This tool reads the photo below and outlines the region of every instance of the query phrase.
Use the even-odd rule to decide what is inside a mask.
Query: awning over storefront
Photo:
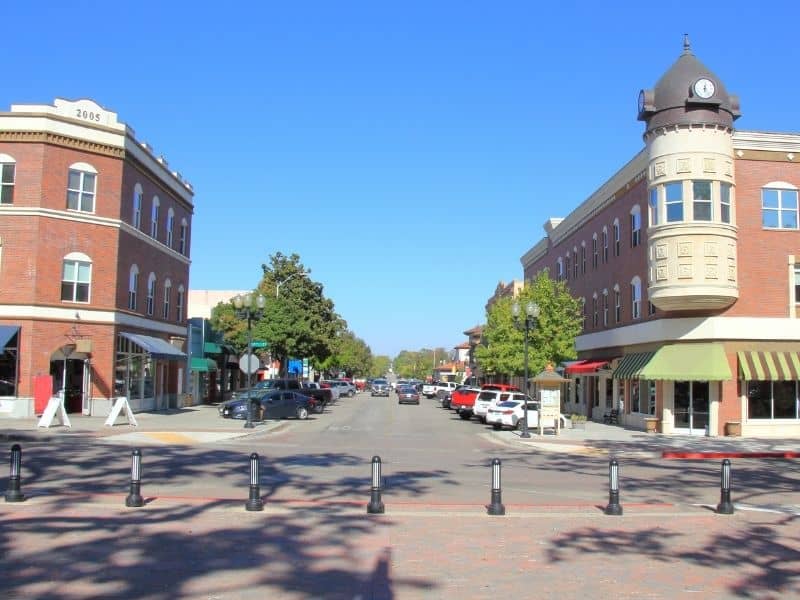
[[[221,345],[213,342],[204,342],[204,354],[222,354],[223,350]]]
[[[162,339],[150,336],[125,332],[120,332],[120,335],[140,346],[155,359],[172,360],[178,360],[185,359],[186,355],[173,345]]]
[[[653,357],[639,372],[639,378],[650,380],[690,381],[711,381],[730,380],[732,376],[723,347],[718,344],[710,343],[690,344],[668,344],[656,351]]]
[[[570,365],[565,368],[566,375],[595,373],[599,369],[605,367],[609,361],[605,360],[583,360]]]
[[[640,371],[644,368],[653,357],[655,352],[645,352],[643,353],[635,353],[624,356],[620,361],[618,366],[613,373],[613,378],[618,379],[638,379]]]
[[[12,325],[0,325],[0,351],[4,350],[6,346],[13,336],[19,331],[20,327]]]
[[[737,353],[742,378],[746,380],[762,380],[793,381],[800,380],[800,354],[793,352],[743,351]]]
[[[190,361],[190,370],[194,371],[203,372],[216,372],[218,369],[216,362],[212,359],[208,358],[196,357],[192,357]]]

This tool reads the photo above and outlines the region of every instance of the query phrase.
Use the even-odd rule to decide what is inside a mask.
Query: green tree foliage
[[[322,369],[332,373],[344,371],[351,377],[365,377],[370,373],[372,366],[372,355],[369,346],[352,332],[348,330],[338,336],[332,345],[332,353],[321,365]]]
[[[380,355],[373,357],[369,373],[369,377],[375,378],[384,376],[388,373],[391,363],[390,356]]]
[[[438,364],[440,360],[448,360],[449,356],[444,348],[439,347],[435,349],[422,349],[418,351],[403,351],[394,359],[394,370],[398,377],[405,378],[413,378],[423,380],[433,375],[433,367]]]
[[[550,362],[556,365],[565,360],[573,359],[577,355],[573,341],[582,331],[582,309],[580,301],[570,295],[565,283],[550,279],[548,271],[544,270],[533,281],[528,281],[516,299],[521,307],[520,324],[516,325],[511,314],[512,298],[502,298],[493,304],[487,313],[487,322],[483,332],[483,342],[476,350],[476,359],[485,373],[519,375],[524,374],[524,319],[525,307],[531,299],[539,305],[540,313],[529,333],[529,374],[537,374]]]

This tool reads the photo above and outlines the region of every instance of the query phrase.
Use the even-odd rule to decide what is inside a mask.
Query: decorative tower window
[[[683,201],[682,182],[675,182],[665,185],[665,198],[666,222],[678,222],[683,221]]]
[[[711,221],[713,217],[712,202],[712,185],[711,181],[693,181],[692,187],[693,191],[693,219],[696,221]]]

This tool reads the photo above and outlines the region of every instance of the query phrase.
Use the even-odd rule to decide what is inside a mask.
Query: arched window
[[[67,209],[84,212],[94,212],[95,208],[95,201],[97,177],[97,170],[89,164],[80,162],[70,165],[68,172],[67,199]]]
[[[586,244],[584,240],[581,244],[581,270],[582,274],[586,274]]]
[[[92,260],[88,256],[82,253],[73,252],[64,257],[62,265],[61,301],[87,303],[90,301],[91,275]]]
[[[129,277],[128,304],[128,308],[133,311],[137,310],[137,299],[139,275],[139,267],[135,264],[131,266]]]
[[[602,298],[603,305],[603,323],[604,327],[607,327],[609,323],[608,321],[609,311],[609,294],[607,289],[603,289],[603,300]]]
[[[164,283],[164,296],[162,317],[166,320],[169,319],[170,312],[171,290],[172,285],[171,281],[168,277]]]
[[[614,291],[615,317],[615,322],[620,323],[622,319],[622,310],[621,293],[619,284],[615,284],[613,289]]]
[[[183,322],[183,318],[185,295],[185,290],[183,284],[180,284],[178,290],[177,300],[176,307],[176,321],[179,323]]]
[[[608,263],[608,251],[609,239],[607,227],[604,226],[602,230],[602,245],[603,259],[603,263]]]
[[[599,321],[598,318],[598,294],[593,292],[592,303],[593,323],[593,327],[597,329]]]
[[[615,219],[613,223],[614,247],[614,255],[618,257],[620,254],[620,249],[621,229],[620,224],[618,219]]]
[[[592,236],[592,255],[593,269],[597,269],[599,260],[598,249],[598,237],[596,233]]]
[[[579,264],[578,263],[578,253],[577,246],[573,246],[573,278],[577,280]]]
[[[188,225],[187,221],[184,217],[181,221],[180,231],[179,252],[183,255],[187,255],[187,243]]]
[[[630,212],[631,238],[631,247],[637,247],[641,241],[641,210],[639,204],[633,206]]]
[[[158,224],[160,203],[158,196],[154,196],[152,202],[151,217],[151,221],[150,234],[152,238],[157,239]]]
[[[143,191],[141,186],[138,182],[135,186],[133,198],[133,204],[132,223],[133,227],[139,230],[141,229],[142,209]]]
[[[166,245],[171,249],[173,245],[173,237],[174,223],[175,217],[173,207],[169,207],[168,214],[166,224]]]
[[[16,160],[9,155],[0,153],[0,204],[13,204],[15,177],[15,172]]]
[[[585,332],[587,325],[587,317],[586,298],[582,296],[580,299],[582,315],[582,328]]]
[[[148,278],[147,291],[147,298],[146,313],[148,316],[152,316],[154,312],[154,302],[156,290],[156,277],[154,273],[150,273]]]
[[[564,268],[563,262],[561,257],[560,256],[557,260],[556,268],[557,274],[557,281],[560,281],[564,279]]]
[[[641,279],[636,275],[631,281],[631,285],[632,319],[637,319],[641,318],[641,302],[642,296]]]

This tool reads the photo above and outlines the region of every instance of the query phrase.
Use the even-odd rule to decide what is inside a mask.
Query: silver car
[[[371,396],[384,396],[388,397],[390,394],[390,386],[389,382],[385,379],[376,379],[372,381],[371,390]]]

